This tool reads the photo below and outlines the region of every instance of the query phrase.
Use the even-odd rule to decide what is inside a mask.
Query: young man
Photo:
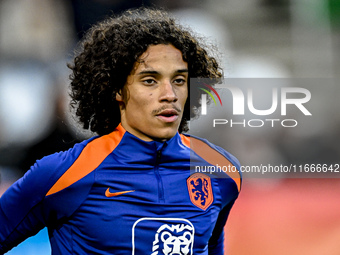
[[[196,166],[239,166],[237,160],[224,150],[201,139],[182,134],[187,128],[187,122],[194,113],[187,99],[189,91],[189,77],[221,78],[221,74],[214,58],[210,57],[193,36],[174,22],[165,12],[140,8],[109,19],[93,27],[84,41],[81,51],[69,67],[73,70],[71,86],[72,105],[77,109],[76,113],[83,125],[99,135],[76,145],[68,151],[54,154],[37,161],[22,179],[18,180],[0,199],[0,252],[4,253],[47,225],[53,254],[223,254],[223,229],[230,210],[240,191],[240,173],[236,172],[212,174],[194,173],[189,170]]]

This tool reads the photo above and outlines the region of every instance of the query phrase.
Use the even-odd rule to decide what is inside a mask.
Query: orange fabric
[[[110,134],[101,137],[89,143],[84,149],[81,153],[78,158],[73,164],[58,180],[52,187],[48,192],[46,196],[51,195],[60,191],[70,186],[74,183],[81,179],[98,167],[107,156],[114,150],[121,140],[125,132],[124,128],[120,124],[115,131]]]
[[[183,135],[181,135],[182,140],[183,144],[190,148],[198,154],[198,155],[211,164],[215,166],[217,165],[222,166],[228,167],[229,166],[233,166],[233,164],[226,158],[221,154],[202,141],[198,139],[191,137],[190,138]],[[228,176],[234,180],[238,188],[239,192],[241,188],[241,177],[239,172],[238,171],[232,172],[234,171],[229,171],[225,173],[229,175]]]
[[[181,139],[183,144],[189,148],[190,148],[190,137],[186,136],[182,134],[180,134]]]
[[[200,173],[196,173],[192,175],[187,179],[187,185],[190,198],[191,202],[196,206],[203,210],[205,210],[213,203],[214,199],[213,193],[212,190],[210,177],[204,174]]]

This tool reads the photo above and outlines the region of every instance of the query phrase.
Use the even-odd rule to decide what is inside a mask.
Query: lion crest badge
[[[190,198],[191,202],[200,209],[205,210],[211,205],[214,199],[212,190],[211,181],[210,177],[204,174],[200,173],[196,173],[192,175],[187,179],[187,185]]]

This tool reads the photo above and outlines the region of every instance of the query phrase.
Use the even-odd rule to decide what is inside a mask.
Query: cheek
[[[152,94],[148,95],[149,94],[144,94],[144,96],[136,97],[135,97],[133,101],[133,105],[131,108],[131,109],[133,108],[133,111],[137,113],[137,111],[139,115],[141,112],[146,113],[150,110],[148,109],[153,105],[149,104],[153,101],[151,100],[150,99]]]
[[[149,91],[134,91],[134,95],[133,97],[131,92],[131,94],[130,101],[129,99],[128,106],[130,103],[130,111],[139,112],[143,112],[147,113],[154,105],[154,93]]]
[[[183,103],[184,102],[186,101],[188,96],[188,92],[187,89],[182,89],[184,90],[179,91],[180,99]]]

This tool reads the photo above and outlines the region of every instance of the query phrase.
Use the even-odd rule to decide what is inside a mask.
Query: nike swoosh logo
[[[132,192],[136,191],[134,190],[123,191],[111,193],[110,190],[110,188],[108,188],[105,193],[105,196],[108,197],[108,198],[117,196]]]

